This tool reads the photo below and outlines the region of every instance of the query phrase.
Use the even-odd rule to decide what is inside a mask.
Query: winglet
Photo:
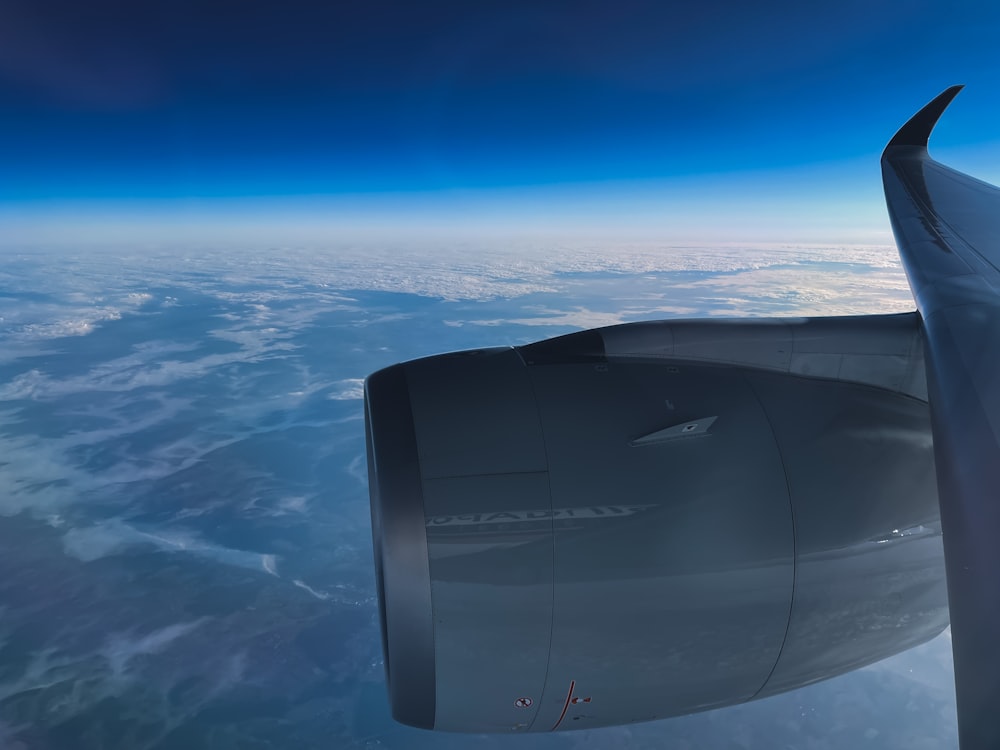
[[[908,120],[896,133],[887,145],[886,149],[896,146],[909,146],[926,148],[930,134],[943,112],[964,86],[956,85],[948,88],[932,100]]]

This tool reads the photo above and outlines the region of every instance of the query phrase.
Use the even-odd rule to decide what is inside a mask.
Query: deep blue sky
[[[526,230],[639,231],[661,239],[785,240],[888,241],[878,184],[877,153],[901,121],[948,84],[968,84],[935,135],[936,153],[989,179],[1000,172],[1000,73],[995,42],[1000,32],[1000,4],[988,2],[666,2],[662,0],[393,2],[67,2],[63,0],[5,0],[0,9],[0,219],[18,239],[44,238],[60,231],[112,236],[116,230],[238,237],[241,229],[296,241],[331,238],[342,230]]]

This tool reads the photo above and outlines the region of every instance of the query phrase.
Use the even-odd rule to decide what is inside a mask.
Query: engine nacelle
[[[931,436],[919,335],[908,315],[807,321],[637,324],[575,334],[524,347],[480,350],[425,358],[382,369],[366,380],[365,401],[373,530],[386,671],[394,718],[417,727],[470,732],[551,731],[650,720],[743,702],[811,683],[867,664],[929,639],[946,627],[948,615]]]

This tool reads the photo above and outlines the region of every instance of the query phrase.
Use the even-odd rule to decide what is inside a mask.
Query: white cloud
[[[33,369],[15,376],[9,383],[0,386],[0,401],[8,400],[29,399],[34,398],[41,394],[45,393],[51,382],[45,374],[37,369]]]
[[[67,294],[57,301],[43,302],[18,300],[16,304],[8,304],[0,308],[0,330],[15,343],[28,341],[87,335],[106,322],[120,320],[123,315],[135,312],[152,300],[152,295],[142,292],[127,292],[108,299],[104,297],[93,297],[78,292]]]
[[[175,641],[185,636],[205,622],[205,617],[197,620],[172,624],[158,629],[141,636],[120,633],[111,635],[102,651],[108,662],[115,677],[124,676],[130,662],[138,656],[162,652]]]
[[[694,290],[701,295],[699,302],[713,315],[843,315],[913,311],[915,305],[905,276],[899,267],[862,266],[831,269],[822,264],[803,263],[792,267],[761,268],[674,284],[673,288],[682,294]]]
[[[296,345],[288,342],[289,334],[273,328],[256,330],[241,328],[211,330],[208,335],[238,344],[240,348],[232,352],[207,354],[194,359],[171,359],[167,357],[173,352],[192,351],[193,347],[183,344],[168,344],[155,346],[148,342],[135,348],[131,354],[103,362],[82,373],[55,378],[37,369],[31,370],[14,377],[8,384],[0,387],[0,400],[30,399],[45,400],[88,391],[127,392],[140,387],[165,387],[179,381],[201,378],[211,371],[233,364],[259,362],[270,356],[281,356],[296,349]]]
[[[270,553],[262,553],[225,547],[206,540],[194,533],[186,530],[159,530],[155,533],[141,530],[119,519],[110,519],[94,525],[70,529],[63,535],[63,547],[66,554],[84,562],[90,562],[98,559],[123,553],[131,548],[145,546],[168,552],[188,554],[226,565],[262,571],[278,577],[277,556]]]
[[[299,579],[292,580],[294,585],[305,590],[314,597],[321,600],[325,600],[329,599],[329,595],[318,591]]]
[[[445,326],[458,327],[468,325],[490,327],[514,325],[533,327],[545,326],[562,327],[568,326],[583,329],[609,326],[647,317],[679,316],[696,312],[694,308],[664,305],[657,307],[642,306],[638,307],[625,306],[619,311],[606,311],[589,309],[583,306],[576,306],[570,309],[562,310],[537,306],[522,308],[525,312],[536,313],[530,317],[516,317],[481,319],[470,319],[466,321],[444,321]]]
[[[328,398],[334,400],[356,400],[363,399],[364,395],[364,378],[350,378],[339,381],[335,386],[335,389],[329,393]]]
[[[278,502],[278,508],[276,512],[280,514],[289,513],[306,513],[308,510],[308,498],[303,496],[288,496],[281,498]]]
[[[355,479],[360,485],[367,488],[368,484],[367,467],[367,457],[364,452],[352,458],[348,465],[347,470],[348,475]]]
[[[63,537],[63,544],[65,553],[84,562],[88,562],[118,553],[125,548],[138,542],[138,533],[133,529],[127,528],[122,524],[113,521],[102,525],[85,528],[70,529]]]

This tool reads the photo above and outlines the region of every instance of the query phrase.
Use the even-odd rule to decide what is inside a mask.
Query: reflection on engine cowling
[[[597,331],[530,347],[481,350],[416,360],[379,371],[367,379],[365,399],[373,528],[387,676],[394,717],[413,726],[468,732],[551,731],[651,720],[747,701],[840,674],[927,640],[947,626],[947,604],[927,403],[915,397],[866,384],[694,361],[609,355]]]

